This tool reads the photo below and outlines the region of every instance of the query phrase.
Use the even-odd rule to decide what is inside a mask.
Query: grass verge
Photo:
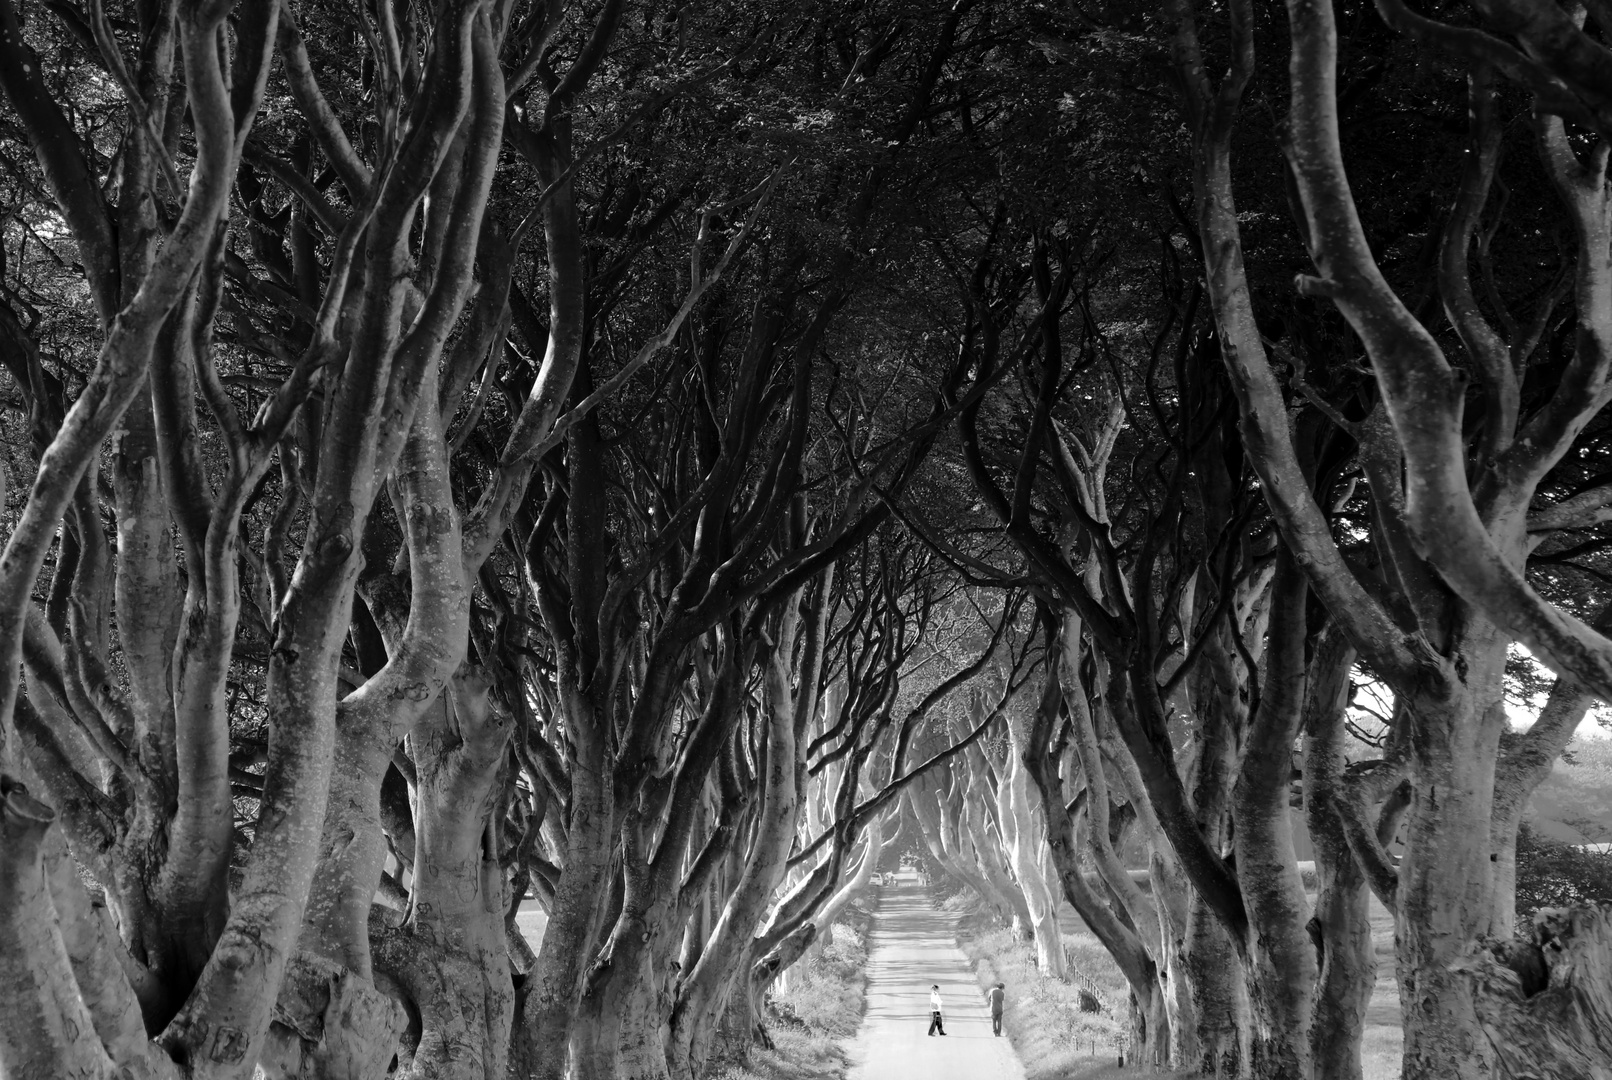
[[[787,987],[769,994],[766,1021],[773,1048],[754,1046],[713,1064],[711,1080],[838,1080],[844,1076],[849,1062],[841,1046],[856,1034],[865,1008],[867,941],[872,922],[871,900],[860,898],[847,908],[832,930],[832,940],[816,956],[800,961],[790,973]]]
[[[1006,1030],[1031,1080],[1106,1080],[1138,1073],[1115,1067],[1120,1040],[1126,1028],[1127,986],[1115,963],[1093,935],[1066,922],[1063,940],[1072,971],[1072,985],[1042,978],[1033,961],[1033,945],[1015,940],[1011,932],[998,926],[964,892],[944,902],[962,912],[958,943],[973,963],[981,988],[1000,980],[1007,984]],[[1395,969],[1393,916],[1372,898],[1371,917],[1378,976],[1367,1015],[1362,1048],[1363,1080],[1399,1080],[1402,1039]],[[1079,1012],[1079,990],[1093,983],[1109,1007],[1096,1014]],[[1105,1045],[1103,1031],[1113,1030],[1114,1037]]]
[[[1122,975],[1098,942],[1088,934],[1064,934],[1065,950],[1071,962],[1071,982],[1044,978],[1035,965],[1033,947],[998,925],[965,894],[950,898],[944,903],[959,910],[958,941],[970,961],[982,991],[999,981],[1005,984],[1004,1029],[1025,1068],[1027,1080],[1103,1080],[1140,1075],[1136,1070],[1116,1066],[1127,1032],[1126,1015],[1128,991]]]

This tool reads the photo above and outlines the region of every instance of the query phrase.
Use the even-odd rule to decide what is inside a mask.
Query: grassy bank
[[[1024,1064],[1029,1080],[1100,1080],[1137,1074],[1115,1067],[1126,1029],[1127,989],[1122,975],[1102,946],[1070,913],[1062,939],[1072,968],[1070,984],[1042,978],[1033,961],[1033,945],[1018,940],[977,909],[964,893],[943,902],[962,912],[958,942],[973,964],[982,990],[1000,980],[1006,984],[1005,1030]],[[1401,1044],[1398,992],[1394,976],[1393,917],[1373,898],[1371,902],[1371,921],[1378,966],[1377,979],[1367,1016],[1362,1049],[1363,1080],[1399,1080]],[[1081,990],[1093,990],[1101,1008],[1096,1012],[1082,1012]]]
[[[1004,1029],[1025,1068],[1027,1080],[1097,1080],[1139,1074],[1116,1066],[1126,1038],[1127,991],[1122,974],[1090,934],[1065,934],[1065,947],[1072,964],[1069,983],[1043,977],[1034,964],[1033,947],[995,924],[969,900],[960,895],[944,902],[960,911],[959,944],[971,962],[982,991],[1000,981],[1005,984]]]
[[[848,907],[833,929],[832,940],[816,957],[801,961],[791,973],[787,988],[771,993],[765,1021],[774,1044],[772,1049],[752,1045],[742,1054],[735,1052],[714,1064],[712,1080],[837,1080],[845,1075],[848,1063],[841,1046],[856,1034],[865,1006],[867,939],[872,921],[871,898],[858,900]]]

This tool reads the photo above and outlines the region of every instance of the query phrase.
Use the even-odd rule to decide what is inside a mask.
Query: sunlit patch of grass
[[[1363,1080],[1400,1080],[1403,1037],[1399,1009],[1398,988],[1395,976],[1392,936],[1392,923],[1390,917],[1387,946],[1377,948],[1378,971],[1362,1041]]]
[[[1369,901],[1373,948],[1377,965],[1377,975],[1367,1012],[1362,1044],[1363,1080],[1400,1080],[1403,1038],[1395,964],[1395,929],[1393,916],[1374,895]]]
[[[1401,1073],[1402,1047],[1402,1033],[1399,1028],[1379,1025],[1367,1027],[1363,1037],[1362,1055],[1363,1080],[1399,1080]]]

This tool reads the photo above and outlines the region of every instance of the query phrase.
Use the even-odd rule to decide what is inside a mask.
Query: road
[[[852,1064],[848,1080],[1024,1080],[1025,1073],[1005,1036],[992,1036],[989,1012],[965,957],[954,943],[954,916],[933,908],[912,874],[903,871],[896,886],[884,888],[873,928],[868,966],[867,1009],[861,1029],[848,1049]],[[948,1037],[928,1037],[930,986],[939,983]]]

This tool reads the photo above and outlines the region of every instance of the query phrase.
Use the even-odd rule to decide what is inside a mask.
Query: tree
[[[1570,318],[1581,342],[1558,391],[1521,401],[1519,369],[1530,363],[1558,305],[1550,295],[1530,324],[1520,324],[1500,309],[1511,339],[1494,330],[1475,300],[1469,256],[1495,175],[1498,141],[1490,63],[1479,60],[1470,78],[1473,150],[1439,243],[1438,294],[1482,392],[1479,436],[1462,434],[1466,379],[1455,376],[1430,330],[1396,297],[1371,254],[1342,171],[1336,85],[1336,29],[1330,4],[1290,4],[1292,97],[1285,148],[1301,209],[1300,230],[1321,276],[1299,278],[1300,293],[1335,304],[1365,348],[1380,396],[1359,419],[1330,413],[1357,442],[1370,495],[1384,590],[1346,562],[1299,459],[1244,267],[1230,173],[1230,134],[1255,62],[1252,5],[1232,6],[1232,70],[1217,88],[1210,84],[1191,6],[1175,5],[1175,52],[1196,147],[1195,191],[1205,270],[1223,355],[1239,399],[1248,453],[1288,547],[1364,661],[1396,689],[1403,735],[1381,771],[1384,789],[1398,770],[1410,780],[1407,854],[1396,869],[1363,822],[1350,828],[1351,844],[1375,888],[1398,912],[1407,1071],[1429,1076],[1489,1075],[1497,1064],[1479,1028],[1473,984],[1455,959],[1490,934],[1510,932],[1510,901],[1498,901],[1493,867],[1514,839],[1515,802],[1496,799],[1497,782],[1525,788],[1544,774],[1529,763],[1556,757],[1583,712],[1564,708],[1502,756],[1499,741],[1505,722],[1501,683],[1510,634],[1546,652],[1562,672],[1584,677],[1587,664],[1567,661],[1564,635],[1576,633],[1580,649],[1595,636],[1543,600],[1522,578],[1530,542],[1530,507],[1543,482],[1599,406],[1595,386],[1599,269],[1595,165],[1579,165],[1559,120],[1543,114],[1535,125],[1542,159],[1567,207],[1569,227],[1581,238]],[[1385,4],[1389,23],[1425,39],[1429,25]],[[1322,353],[1294,361],[1298,377],[1336,357]],[[1546,641],[1544,623],[1565,630]]]

